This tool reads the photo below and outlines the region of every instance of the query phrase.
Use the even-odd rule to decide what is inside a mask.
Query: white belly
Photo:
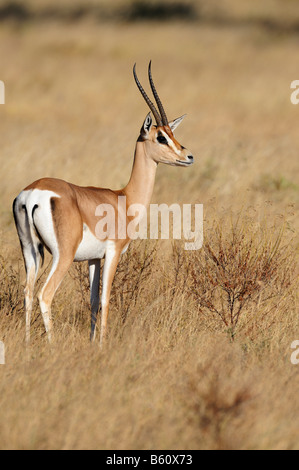
[[[108,241],[101,241],[96,237],[93,234],[88,227],[84,224],[83,233],[83,237],[81,242],[78,248],[75,256],[74,261],[83,261],[95,259],[99,259],[104,257],[107,247]]]

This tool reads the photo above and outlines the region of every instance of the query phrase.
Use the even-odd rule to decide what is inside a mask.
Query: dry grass
[[[0,447],[4,449],[168,449],[298,449],[298,369],[290,363],[292,341],[298,338],[298,205],[299,201],[298,108],[290,104],[290,83],[297,77],[298,36],[282,28],[266,28],[260,18],[287,24],[296,21],[297,2],[243,2],[225,1],[223,15],[239,20],[233,22],[146,23],[103,23],[86,16],[82,21],[64,24],[61,20],[2,23],[0,34],[1,79],[6,83],[6,105],[0,108],[1,119],[0,256],[0,338],[6,345],[6,366],[0,366]],[[52,349],[47,344],[37,304],[34,308],[31,347],[26,350],[24,343],[24,315],[22,310],[24,274],[18,242],[11,215],[11,201],[25,185],[42,176],[55,176],[80,184],[119,188],[127,182],[130,173],[135,137],[147,112],[133,82],[131,68],[136,60],[143,81],[148,60],[152,58],[155,78],[171,119],[187,111],[188,117],[177,133],[178,140],[192,150],[197,160],[192,170],[159,166],[153,202],[204,203],[205,212],[205,247],[198,253],[185,253],[177,243],[134,243],[119,267],[112,295],[108,345],[104,352],[89,344],[89,303],[86,265],[72,267],[54,300],[56,341]],[[27,5],[38,10],[53,2],[30,0]],[[214,7],[219,11],[219,2],[210,2],[210,18]],[[46,276],[44,271],[38,283],[39,287]]]
[[[256,306],[254,316],[252,309],[246,309],[244,316],[248,315],[232,344],[226,327],[205,316],[188,297],[189,282],[184,287],[179,280],[173,293],[176,264],[162,264],[160,259],[147,257],[148,249],[138,247],[121,262],[120,273],[148,259],[152,274],[151,283],[145,275],[138,281],[128,278],[118,292],[116,287],[112,301],[109,343],[106,350],[101,352],[97,346],[91,346],[88,341],[89,314],[86,307],[82,309],[81,299],[87,302],[86,293],[81,289],[77,292],[79,276],[84,286],[85,273],[75,273],[75,283],[71,286],[64,285],[55,302],[56,316],[56,342],[52,349],[47,345],[40,319],[36,311],[33,324],[34,338],[29,351],[23,344],[23,318],[20,310],[9,311],[1,316],[1,329],[7,350],[7,365],[1,368],[0,395],[2,414],[0,433],[2,448],[45,449],[49,448],[152,449],[180,449],[284,448],[297,448],[297,420],[289,420],[289,413],[296,413],[297,401],[291,391],[296,389],[297,376],[296,368],[290,364],[288,348],[298,325],[294,286],[283,294],[286,298],[268,312],[269,303],[263,302]],[[118,295],[126,306],[126,319],[120,316]],[[4,291],[9,289],[10,281],[8,277],[2,283]],[[139,296],[132,296],[132,292],[138,292]]]

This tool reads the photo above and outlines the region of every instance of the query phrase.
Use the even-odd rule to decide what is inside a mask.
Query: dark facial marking
[[[168,142],[164,135],[160,132],[159,132],[157,137],[157,141],[161,144],[166,145],[168,145]]]

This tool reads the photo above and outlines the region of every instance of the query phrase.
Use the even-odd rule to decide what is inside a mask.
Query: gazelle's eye
[[[162,135],[158,135],[157,140],[160,144],[168,145],[168,142],[166,138]]]

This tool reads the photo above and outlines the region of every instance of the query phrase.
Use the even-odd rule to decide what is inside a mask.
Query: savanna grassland
[[[57,2],[30,0],[13,5],[6,1],[0,1],[0,78],[6,84],[6,105],[0,106],[1,164],[0,206],[0,338],[6,346],[6,366],[0,366],[0,449],[299,449],[299,367],[291,363],[291,343],[299,337],[298,297],[299,159],[299,107],[290,103],[291,81],[298,79],[299,21],[298,1],[237,2],[232,0],[204,2],[158,2],[165,10],[157,9],[157,2],[148,3],[153,9],[146,9],[143,2],[85,2]],[[189,114],[176,133],[177,139],[194,153],[196,164],[191,168],[158,167],[153,203],[204,203],[204,247],[199,252],[185,252],[181,242],[135,242],[123,257],[114,283],[109,322],[109,340],[104,350],[89,343],[89,308],[87,266],[72,266],[53,302],[55,341],[52,347],[47,344],[37,302],[34,306],[31,346],[26,349],[24,341],[25,323],[23,308],[24,268],[11,210],[13,198],[28,184],[43,176],[62,178],[77,184],[122,188],[130,176],[135,142],[141,125],[148,111],[132,78],[132,66],[137,61],[139,77],[146,86],[146,67],[151,58],[157,86],[170,118]],[[36,289],[49,273],[49,254]]]

